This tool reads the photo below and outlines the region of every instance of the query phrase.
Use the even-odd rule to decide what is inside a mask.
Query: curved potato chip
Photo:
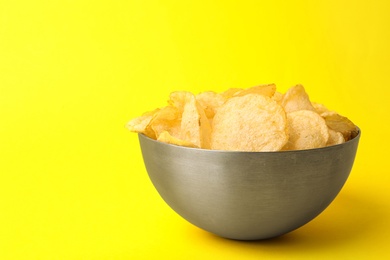
[[[274,100],[279,104],[281,104],[281,101],[283,97],[283,94],[277,91],[275,91],[274,95],[272,97],[273,101]]]
[[[353,138],[357,135],[358,131],[357,127],[346,117],[340,115],[335,112],[332,111],[328,113],[323,113],[322,116],[325,120],[328,127],[333,130],[342,134],[345,140],[346,141],[347,141]]]
[[[226,98],[222,96],[222,95],[212,91],[205,91],[207,92],[203,92],[196,95],[196,99],[204,111],[208,119],[213,119],[217,109],[226,101]]]
[[[282,101],[281,99],[281,104],[284,109],[286,113],[288,113],[300,110],[308,110],[315,111],[315,109],[312,105],[310,101],[309,97],[304,88],[302,85],[297,85],[293,87],[287,90],[287,91],[283,96]]]
[[[203,109],[199,104],[197,101],[196,104],[197,110],[199,114],[200,139],[200,144],[201,144],[200,148],[206,149],[210,149],[211,147],[211,130],[212,132],[210,120],[207,117]]]
[[[178,110],[182,112],[187,101],[188,100],[194,96],[191,92],[187,91],[175,91],[170,93],[168,103],[170,105],[177,108]]]
[[[169,131],[172,136],[178,137],[180,128],[180,115],[181,117],[180,111],[176,108],[172,106],[167,106],[160,109],[156,112],[146,128],[147,134],[146,135],[155,139],[164,131]]]
[[[161,132],[157,139],[159,141],[171,144],[182,146],[191,147],[196,148],[197,146],[191,143],[184,140],[182,140],[178,138],[173,137],[168,131],[164,131],[162,132]]]
[[[126,126],[129,130],[133,132],[142,133],[150,137],[155,139],[155,137],[154,133],[148,130],[148,126],[154,117],[160,110],[161,109],[155,109],[155,110],[148,112],[144,113],[141,117],[137,117],[129,121]]]
[[[274,84],[265,84],[267,85],[262,85],[256,86],[246,89],[239,91],[233,94],[233,97],[237,97],[242,96],[249,94],[259,94],[264,96],[271,97],[273,96],[276,90],[276,85]]]
[[[320,103],[312,102],[312,105],[317,113],[321,115],[324,113],[330,112],[330,110],[324,105]]]
[[[242,88],[231,88],[227,90],[221,93],[220,93],[224,98],[228,99],[234,96],[234,94],[240,91],[242,91]]]
[[[324,118],[327,117],[337,116],[340,115],[335,111],[329,110],[327,111],[325,111],[319,114]]]
[[[329,146],[344,143],[345,141],[344,137],[343,137],[342,133],[334,131],[335,130],[329,129],[328,128],[329,133],[329,137],[326,146]]]
[[[191,93],[187,92],[189,93],[184,93],[183,101],[184,99],[184,104],[182,116],[181,121],[181,128],[180,139],[193,144],[201,148],[210,148],[210,138],[211,128],[210,123],[205,113],[201,107],[196,100],[195,96]]]
[[[255,94],[249,94],[239,97],[234,97],[228,100],[225,104],[220,107],[214,117],[212,128],[211,149],[224,150],[251,151],[275,151],[279,150],[284,146],[288,139],[286,131],[286,116],[281,106],[271,99],[271,98]]]
[[[288,130],[289,135],[289,139],[286,145],[282,150],[296,150],[318,148],[326,146],[329,136],[328,128],[323,118],[315,112],[308,110],[299,110],[287,114]]]

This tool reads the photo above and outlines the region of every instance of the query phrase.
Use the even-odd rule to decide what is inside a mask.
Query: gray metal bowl
[[[342,188],[348,177],[353,165],[360,137],[360,130],[358,135],[348,142],[338,145],[315,149],[295,151],[267,152],[242,152],[209,150],[181,147],[160,142],[139,134],[139,139],[146,168],[152,182],[161,196],[170,207],[185,219],[200,228],[226,238],[242,240],[251,240],[264,239],[279,236],[298,228],[310,221],[323,211],[333,200]]]

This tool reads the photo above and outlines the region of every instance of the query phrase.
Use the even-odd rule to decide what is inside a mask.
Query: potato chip
[[[234,97],[228,100],[225,104],[220,107],[214,117],[212,128],[211,145],[211,149],[224,150],[251,151],[275,151],[279,150],[284,146],[288,139],[286,128],[286,116],[281,106],[270,98],[262,95],[252,94],[247,94],[246,96]]]
[[[207,92],[203,92],[196,95],[196,99],[204,111],[206,115],[209,120],[212,120],[215,114],[217,109],[226,101],[226,98],[222,96],[222,95],[212,91],[205,91]]]
[[[228,99],[232,97],[238,92],[242,91],[244,89],[240,88],[231,88],[221,93],[220,94],[226,99]]]
[[[318,148],[326,146],[329,136],[328,128],[324,119],[314,111],[306,110],[299,110],[293,112],[287,113],[288,131],[289,135],[289,139],[286,145],[282,150],[296,150]]]
[[[286,113],[288,113],[300,110],[308,110],[315,111],[315,109],[312,105],[310,101],[309,97],[304,88],[302,85],[297,85],[295,86],[290,88],[283,96],[281,103]]]
[[[233,97],[237,97],[242,96],[249,94],[258,94],[263,95],[268,97],[272,97],[274,94],[276,90],[276,85],[274,84],[265,84],[267,85],[262,85],[256,86],[246,89],[239,91],[233,94]]]
[[[196,100],[195,96],[191,92],[181,94],[184,95],[176,100],[183,100],[184,104],[182,116],[181,121],[181,128],[180,139],[193,144],[198,147],[207,149],[210,148],[210,139],[211,127],[208,119],[203,110]]]
[[[328,129],[329,133],[329,137],[326,146],[329,146],[344,143],[345,141],[343,134],[339,132],[337,132],[331,129]]]
[[[142,116],[134,118],[127,123],[127,128],[131,131],[148,135],[150,137],[155,138],[155,137],[154,133],[150,133],[147,128],[151,121],[155,115],[161,109],[155,109],[155,110],[148,112],[144,113]]]
[[[173,137],[168,131],[161,132],[161,133],[157,139],[159,141],[171,144],[182,146],[191,147],[196,148],[197,146],[189,142],[182,140],[178,138]]]
[[[281,104],[281,102],[283,98],[283,94],[277,91],[275,91],[274,96],[273,94],[272,99],[278,103],[279,104]]]
[[[164,131],[169,131],[172,136],[178,137],[180,129],[180,111],[176,108],[172,106],[167,106],[160,109],[156,112],[146,128],[146,134],[150,137],[155,139]]]
[[[168,103],[170,105],[177,108],[179,111],[183,112],[184,107],[187,101],[192,98],[193,94],[191,92],[185,91],[176,91],[171,93],[170,92]]]
[[[328,113],[323,113],[322,116],[325,120],[328,127],[333,130],[342,134],[345,140],[346,141],[347,141],[353,138],[357,135],[358,131],[357,127],[346,117],[340,115],[335,112],[330,112]]]
[[[331,111],[324,105],[319,103],[313,102],[312,101],[312,105],[317,113],[321,115],[324,113],[327,113]]]
[[[204,111],[197,101],[196,104],[197,110],[199,114],[199,118],[200,138],[200,144],[201,144],[200,148],[206,149],[210,149],[211,147],[211,133],[212,129],[211,128],[211,124]]]

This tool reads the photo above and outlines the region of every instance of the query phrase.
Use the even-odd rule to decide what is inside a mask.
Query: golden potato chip
[[[289,135],[289,139],[286,145],[282,150],[296,150],[318,148],[326,146],[329,136],[328,128],[326,124],[324,119],[314,111],[306,110],[300,110],[288,113],[287,112],[288,131]]]
[[[357,127],[346,117],[340,115],[335,112],[330,111],[332,112],[327,113],[323,113],[322,116],[325,120],[328,127],[333,130],[342,134],[345,140],[346,141],[347,141],[353,138],[357,135],[358,131]]]
[[[176,108],[172,106],[166,106],[166,107],[159,109],[154,115],[152,119],[149,123],[146,128],[147,135],[152,138],[156,139],[163,131],[169,131],[172,136],[178,137],[180,129],[180,115],[181,117],[180,111]]]
[[[193,144],[198,147],[207,149],[210,148],[210,139],[211,127],[208,119],[200,105],[197,102],[195,97],[192,93],[188,92],[183,94],[183,97],[178,98],[178,100],[184,100],[184,104],[182,116],[181,121],[181,130],[180,139]]]
[[[170,92],[168,103],[170,105],[177,108],[178,110],[182,112],[186,103],[193,95],[191,92],[185,91],[176,91],[171,93]]]
[[[342,133],[334,131],[335,130],[329,129],[328,128],[329,133],[329,137],[326,146],[329,146],[344,143],[345,141],[344,137],[343,137]]]
[[[210,149],[211,147],[211,126],[210,122],[205,113],[203,109],[199,104],[197,101],[196,104],[197,110],[199,114],[200,139],[200,144],[201,144],[200,148],[206,149]]]
[[[226,99],[233,97],[235,93],[242,91],[242,88],[231,88],[221,93],[220,94]]]
[[[196,95],[196,99],[204,111],[208,119],[212,120],[217,110],[226,100],[226,98],[222,96],[222,95],[212,91],[205,91],[207,92],[203,92]]]
[[[309,97],[304,88],[302,85],[297,85],[295,86],[290,88],[283,96],[282,101],[281,99],[281,104],[284,109],[286,113],[288,113],[300,110],[308,110],[315,111],[315,109],[312,105],[310,101]]]
[[[273,94],[272,99],[278,103],[278,104],[282,104],[281,103],[283,97],[283,94],[277,91],[275,91],[274,96]]]
[[[148,136],[152,138],[155,138],[154,133],[149,132],[147,128],[151,121],[155,115],[161,109],[155,109],[155,110],[148,112],[144,113],[142,116],[134,118],[127,123],[127,127],[130,131],[140,133],[146,134]]]
[[[189,142],[182,140],[178,138],[173,137],[168,131],[165,131],[161,132],[157,139],[159,141],[171,144],[182,146],[191,147],[196,148],[197,146]]]
[[[317,113],[321,115],[324,113],[330,112],[330,110],[324,105],[320,103],[312,102],[312,105]]]
[[[256,86],[246,89],[239,91],[233,94],[233,97],[237,97],[242,96],[249,94],[258,94],[263,95],[268,97],[272,97],[274,94],[276,90],[276,85],[274,84],[265,84],[267,85],[262,85]]]
[[[286,144],[288,137],[286,130],[286,116],[281,106],[270,98],[262,95],[252,94],[247,94],[246,96],[234,97],[230,99],[218,109],[214,117],[212,128],[211,145],[211,149],[224,150],[251,151],[275,151],[279,150]]]

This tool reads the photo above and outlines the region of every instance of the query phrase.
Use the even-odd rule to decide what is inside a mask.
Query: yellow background
[[[0,259],[228,259],[379,259],[389,257],[390,227],[389,158],[390,32],[389,1],[244,1],[213,0],[209,1],[85,1],[79,0],[57,1],[0,0]],[[285,236],[267,241],[241,242],[223,239],[202,231],[183,220],[164,203],[153,187],[144,168],[136,135],[124,129],[127,121],[143,112],[164,105],[170,92],[176,90],[188,90],[196,93],[205,90],[221,91],[231,87],[246,87],[274,81],[282,92],[294,84],[302,83],[314,101],[321,102],[353,120],[362,130],[362,137],[354,167],[349,179],[340,194],[327,210],[307,225]]]

